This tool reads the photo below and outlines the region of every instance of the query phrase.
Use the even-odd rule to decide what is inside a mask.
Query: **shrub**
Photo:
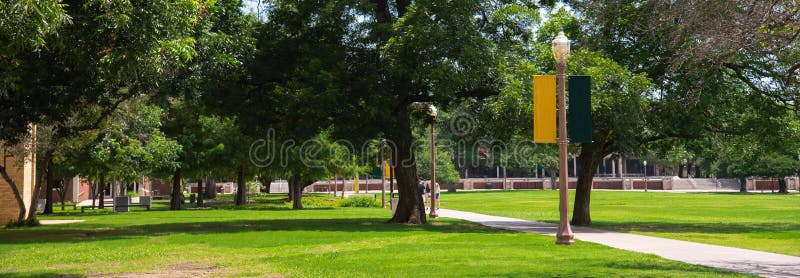
[[[10,222],[5,225],[6,228],[25,227],[31,227],[40,225],[40,222],[36,219],[24,219],[26,220],[14,221]]]
[[[354,197],[350,198],[347,198],[338,203],[340,207],[380,207],[380,203],[378,203],[378,201],[373,198],[367,197]]]
[[[339,198],[331,196],[323,196],[307,195],[303,195],[302,202],[304,207],[315,207],[319,208],[322,207],[334,207],[339,203]]]

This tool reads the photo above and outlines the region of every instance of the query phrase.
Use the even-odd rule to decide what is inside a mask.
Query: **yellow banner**
[[[534,75],[533,80],[534,108],[534,121],[533,125],[534,133],[534,143],[556,143],[556,77],[552,75]]]
[[[359,185],[358,172],[355,172],[354,185],[354,194],[359,194]]]
[[[390,160],[386,160],[385,162],[384,160],[384,175],[385,179],[391,179],[391,167],[389,161]]]

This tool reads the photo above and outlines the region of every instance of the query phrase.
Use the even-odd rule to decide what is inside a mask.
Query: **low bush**
[[[307,195],[303,195],[302,202],[304,207],[318,207],[316,208],[325,207],[336,207],[339,202],[339,198],[332,196],[327,195],[323,196]]]
[[[353,197],[351,198],[343,199],[343,200],[339,202],[339,206],[342,207],[380,207],[380,203],[376,200],[374,198],[366,197]]]
[[[25,219],[27,220],[14,221],[10,222],[5,225],[6,228],[25,227],[31,227],[40,225],[40,223],[38,219]]]

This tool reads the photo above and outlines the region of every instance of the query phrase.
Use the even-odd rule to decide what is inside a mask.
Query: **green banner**
[[[570,75],[568,78],[568,89],[569,93],[568,116],[567,122],[568,128],[568,136],[571,143],[587,143],[592,142],[592,125],[591,102],[591,77],[587,75]]]

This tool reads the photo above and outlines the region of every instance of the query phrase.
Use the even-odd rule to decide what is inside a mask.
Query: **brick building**
[[[23,202],[24,208],[23,214],[27,215],[33,201],[35,173],[35,152],[31,151],[30,141],[14,146],[6,146],[0,145],[0,156],[0,167],[4,168],[13,185],[8,182],[5,178],[0,178],[0,225],[19,219],[20,212],[19,201],[11,186],[15,186],[18,191]]]

